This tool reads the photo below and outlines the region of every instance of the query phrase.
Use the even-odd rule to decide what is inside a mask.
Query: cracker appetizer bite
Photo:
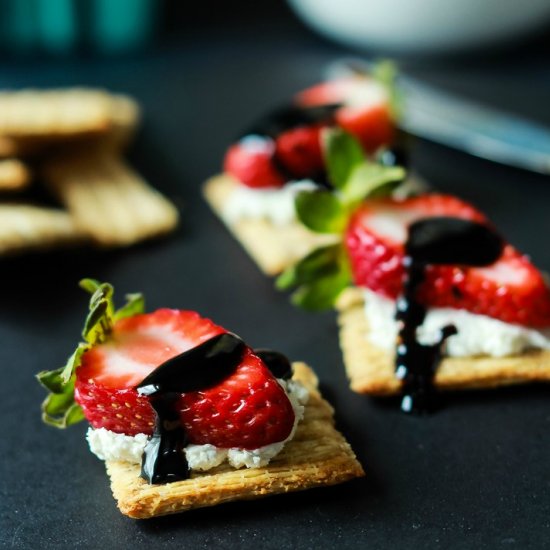
[[[303,191],[295,201],[301,222],[312,231],[339,233],[340,242],[314,251],[282,274],[276,282],[281,289],[296,289],[292,297],[293,302],[308,309],[321,309],[336,306],[339,312],[341,346],[352,389],[358,392],[379,395],[403,393],[402,407],[406,412],[427,410],[433,406],[433,387],[448,389],[488,387],[525,382],[550,380],[550,289],[544,277],[531,262],[498,234],[483,213],[467,202],[448,194],[424,193],[409,198],[397,198],[391,194],[392,183],[384,180],[375,185],[368,176],[369,166],[361,157],[361,148],[351,135],[331,130],[327,161],[335,191]]]
[[[112,285],[86,279],[80,285],[92,294],[89,313],[83,332],[84,339],[62,369],[41,372],[37,378],[50,392],[42,406],[44,422],[62,428],[84,419],[90,423],[87,435],[90,450],[105,462],[115,500],[123,513],[134,518],[148,518],[221,503],[339,483],[365,474],[347,442],[335,428],[332,408],[319,394],[314,372],[303,363],[291,364],[282,354],[268,350],[253,350],[238,337],[195,312],[169,309],[145,313],[142,295],[129,295],[127,304],[115,312]]]
[[[396,108],[391,83],[393,76],[392,69],[381,65],[373,76],[363,74],[321,83],[297,94],[289,105],[271,113],[243,134],[228,150],[225,156],[223,173],[209,180],[204,186],[204,194],[213,209],[264,272],[269,275],[276,275],[316,247],[336,241],[333,235],[315,233],[297,222],[294,204],[295,196],[303,190],[325,189],[331,184],[326,172],[326,145],[323,134],[327,128],[342,128],[357,138],[365,155],[383,164],[392,165],[403,155],[401,146],[397,146],[398,133],[395,127]],[[400,169],[393,173],[392,178],[404,178],[404,172]]]

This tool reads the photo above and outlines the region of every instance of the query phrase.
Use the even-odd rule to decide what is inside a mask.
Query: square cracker
[[[72,217],[77,228],[90,237],[95,244],[104,247],[125,246],[170,232],[177,226],[179,216],[176,207],[165,197],[146,183],[141,177],[120,159],[110,152],[100,147],[72,151],[52,158],[44,163],[43,170],[44,178],[67,209]]]
[[[363,292],[357,288],[349,288],[340,296],[337,305],[339,312],[340,344],[351,389],[357,392],[378,395],[387,395],[399,393],[401,389],[401,383],[394,375],[394,354],[375,346],[368,338],[368,325],[364,312]],[[497,386],[542,381],[550,381],[550,350],[530,350],[519,355],[504,357],[479,356],[471,357],[445,357],[436,372],[434,381],[436,386],[442,389],[463,389],[488,388]]]
[[[119,151],[125,147],[131,140],[141,117],[140,107],[134,99],[127,95],[110,93],[99,89],[78,89],[71,88],[63,90],[37,91],[25,90],[18,92],[0,92],[0,158],[17,157],[39,157],[59,150],[85,146],[100,145],[104,148]]]
[[[110,95],[103,90],[83,88],[69,88],[65,89],[42,90],[32,89],[16,91],[0,91],[0,135],[19,137],[73,136],[81,134],[88,134],[106,131],[110,127],[112,108]]]
[[[281,226],[276,225],[265,219],[243,219],[233,223],[228,222],[223,216],[224,206],[230,195],[240,184],[228,174],[221,174],[212,178],[205,183],[203,190],[204,196],[211,207],[264,273],[268,275],[276,275],[303,257],[317,247],[333,243],[337,238],[331,235],[314,233],[298,223],[294,222]]]
[[[32,250],[41,250],[60,245],[76,244],[84,241],[85,237],[77,228],[68,213],[57,209],[47,208],[26,204],[10,204],[0,204],[0,255]]]
[[[310,397],[305,409],[304,417],[298,426],[294,437],[266,467],[236,470],[225,464],[209,471],[193,473],[190,479],[173,483],[158,485],[150,485],[140,477],[140,465],[121,462],[107,461],[106,467],[111,480],[111,489],[121,512],[133,518],[141,519],[175,513],[191,509],[210,506],[236,500],[248,500],[279,493],[302,490],[318,486],[334,485],[365,474],[346,440],[334,427],[333,409],[321,396],[317,389],[318,381],[312,370],[304,363],[294,363],[294,378],[302,382],[309,390]]]

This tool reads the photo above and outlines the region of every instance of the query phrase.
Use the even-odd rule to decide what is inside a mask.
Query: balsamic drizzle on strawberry
[[[292,365],[286,356],[279,352],[267,349],[255,349],[254,352],[265,364],[272,374],[278,379],[288,380],[292,377],[293,373]]]
[[[343,105],[336,103],[322,106],[306,107],[292,104],[275,110],[265,116],[240,136],[239,142],[252,137],[256,139],[266,140],[275,145],[277,140],[284,132],[302,127],[311,129],[323,125],[334,125],[334,112]],[[274,154],[271,160],[273,166],[283,179],[287,181],[308,177],[323,187],[329,187],[328,181],[323,169],[321,160],[319,159],[320,165],[312,171],[296,171],[281,159],[278,154]],[[301,151],[301,155],[307,155],[306,151]]]
[[[141,477],[151,484],[168,483],[189,479],[189,468],[184,449],[188,443],[187,435],[180,421],[175,405],[181,395],[176,392],[168,392],[150,396],[149,400],[156,414],[156,420],[154,432],[148,439],[142,456]]]
[[[433,379],[442,355],[442,346],[447,338],[457,333],[455,325],[448,325],[442,328],[439,340],[435,344],[427,345],[419,343],[416,336],[417,329],[423,322],[427,312],[426,307],[418,301],[417,291],[425,279],[427,266],[449,264],[480,267],[492,264],[500,257],[503,247],[503,240],[487,225],[463,219],[446,217],[436,217],[419,220],[409,227],[403,262],[406,273],[402,296],[397,300],[396,317],[399,327],[395,361],[396,375],[403,382],[401,409],[408,413],[421,413],[429,411],[433,407],[434,397]]]
[[[146,445],[142,460],[141,477],[153,484],[174,482],[189,478],[189,468],[184,451],[188,438],[180,419],[176,405],[182,393],[204,390],[219,384],[233,373],[242,360],[247,347],[244,342],[234,334],[226,333],[216,336],[199,345],[164,362],[145,378],[136,388],[139,394],[147,396],[156,414],[155,428]],[[285,355],[269,350],[256,350],[256,354],[266,365],[275,377],[287,379],[292,376],[292,367]]]
[[[141,476],[150,483],[166,483],[189,478],[189,468],[183,450],[187,443],[187,436],[179,418],[179,414],[175,407],[181,393],[206,389],[219,383],[232,374],[243,358],[246,347],[241,339],[230,333],[224,333],[208,340],[202,344],[170,359],[159,366],[136,387],[139,394],[148,396],[151,404],[156,413],[156,423],[153,435],[149,438],[143,454]]]
[[[273,111],[261,119],[252,127],[241,136],[240,139],[253,135],[275,139],[283,132],[301,126],[308,126],[323,123],[328,124],[333,122],[334,112],[342,105],[337,103],[327,105],[311,107],[304,107],[296,105],[291,105],[279,108]]]

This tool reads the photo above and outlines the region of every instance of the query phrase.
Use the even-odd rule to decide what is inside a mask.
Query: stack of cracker
[[[172,203],[149,185],[127,164],[122,155],[137,127],[140,116],[139,105],[128,96],[116,95],[100,90],[74,88],[65,90],[0,92],[0,254],[85,242],[102,247],[125,246],[170,232],[178,223],[178,211]],[[34,179],[43,182],[59,201],[61,208],[52,208],[21,201],[15,193],[25,190]]]

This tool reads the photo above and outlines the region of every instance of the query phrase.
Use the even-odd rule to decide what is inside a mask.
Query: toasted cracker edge
[[[278,226],[265,219],[243,219],[231,224],[223,217],[224,205],[231,194],[240,184],[228,174],[220,174],[208,180],[203,187],[203,194],[212,209],[259,267],[267,275],[276,275],[303,257],[315,248],[334,242],[335,236],[313,233],[299,223],[295,222],[282,226]]]
[[[25,189],[31,181],[31,172],[27,165],[18,159],[8,158],[6,159],[0,159],[0,191],[19,191]]]
[[[343,354],[345,366],[352,390],[361,393],[380,395],[398,394],[402,385],[394,374],[394,354],[373,345],[367,337],[369,328],[364,312],[364,301],[362,291],[357,288],[349,288],[341,295],[336,306],[339,311],[338,321],[340,328],[340,344]],[[434,381],[436,386],[442,389],[465,389],[486,388],[539,381],[550,381],[550,350],[530,350],[520,355],[504,357],[481,356],[477,357],[448,357],[443,359],[436,373]]]
[[[310,390],[310,398],[305,410],[304,418],[299,424],[294,437],[267,467],[237,470],[225,465],[205,473],[195,473],[188,480],[162,485],[150,485],[140,478],[140,465],[112,461],[105,464],[111,480],[111,489],[122,513],[136,519],[142,519],[175,513],[195,508],[211,506],[231,501],[254,499],[274,494],[303,490],[314,487],[334,485],[365,474],[347,441],[334,427],[333,409],[321,396],[317,389],[317,378],[311,369],[303,363],[294,363],[295,379],[299,380]]]

